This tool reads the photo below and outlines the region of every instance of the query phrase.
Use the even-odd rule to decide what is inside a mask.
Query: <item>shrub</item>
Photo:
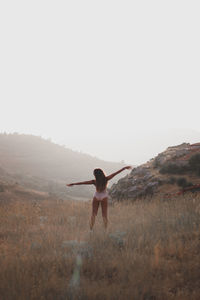
[[[198,153],[194,155],[189,159],[189,166],[190,170],[195,172],[199,177],[200,175],[200,153]]]
[[[172,163],[165,163],[161,168],[159,171],[161,174],[184,174],[188,169],[188,167],[186,166],[180,166],[176,164]]]
[[[190,181],[189,183],[186,178],[182,177],[178,178],[176,181],[177,185],[183,188],[189,187],[193,185]]]
[[[155,169],[160,167],[160,163],[157,157],[154,159],[153,166],[154,170]]]
[[[176,181],[178,186],[183,187],[183,188],[187,186],[187,180],[183,177],[181,177],[176,180],[178,181]]]
[[[4,192],[5,190],[4,186],[2,185],[0,185],[0,192]]]
[[[176,182],[176,178],[174,177],[170,177],[168,183],[171,184],[175,184]]]

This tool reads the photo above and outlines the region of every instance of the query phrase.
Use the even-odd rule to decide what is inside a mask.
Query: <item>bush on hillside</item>
[[[170,180],[166,183],[172,184],[175,184],[176,182],[176,178],[172,176],[168,179]]]
[[[153,165],[154,170],[155,169],[160,167],[160,163],[158,158],[156,157],[154,160]]]
[[[188,167],[186,166],[180,166],[176,164],[172,163],[165,163],[161,168],[159,171],[161,174],[184,174],[188,169]]]
[[[189,187],[193,185],[190,181],[189,183],[186,178],[182,177],[178,178],[176,181],[177,185],[183,188]]]
[[[162,174],[180,174],[180,175],[185,173],[188,171],[190,171],[196,173],[199,177],[200,175],[200,153],[197,153],[190,158],[188,162],[188,165],[182,166],[178,165],[175,163],[170,163],[168,162],[166,163],[160,168],[159,172]]]
[[[198,153],[194,155],[189,159],[189,166],[190,170],[195,172],[199,177],[200,175],[200,153]]]
[[[0,192],[4,192],[5,190],[4,186],[2,185],[0,185]]]

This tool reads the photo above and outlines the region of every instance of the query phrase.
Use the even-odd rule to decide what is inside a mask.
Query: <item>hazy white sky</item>
[[[187,128],[200,131],[199,113],[200,101],[200,2],[191,0],[145,1],[108,1],[53,1],[49,0],[19,1],[1,0],[0,5],[0,123],[0,131],[27,133],[40,135],[66,145],[70,148],[83,151],[107,160],[141,161],[147,157],[140,158],[142,146],[151,148],[151,135],[156,131],[169,131],[174,128],[183,129]],[[159,136],[155,134],[154,139],[159,144],[158,151],[166,145],[159,143]],[[194,140],[200,137],[197,133]]]

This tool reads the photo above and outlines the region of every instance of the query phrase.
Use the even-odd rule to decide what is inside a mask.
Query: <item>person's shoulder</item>
[[[92,184],[96,185],[94,184],[96,184],[96,180],[92,180]]]

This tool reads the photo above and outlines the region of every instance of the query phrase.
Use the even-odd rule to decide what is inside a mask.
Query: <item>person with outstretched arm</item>
[[[92,203],[92,213],[90,221],[90,230],[92,230],[95,223],[95,216],[96,218],[98,212],[99,204],[101,204],[103,223],[106,230],[108,222],[107,214],[108,198],[107,185],[108,181],[118,174],[127,169],[132,169],[132,167],[131,166],[127,166],[107,176],[104,174],[103,170],[99,168],[95,169],[94,169],[93,173],[95,177],[95,179],[87,181],[78,182],[74,183],[66,184],[66,186],[70,187],[76,185],[91,185],[93,184],[96,188]]]

